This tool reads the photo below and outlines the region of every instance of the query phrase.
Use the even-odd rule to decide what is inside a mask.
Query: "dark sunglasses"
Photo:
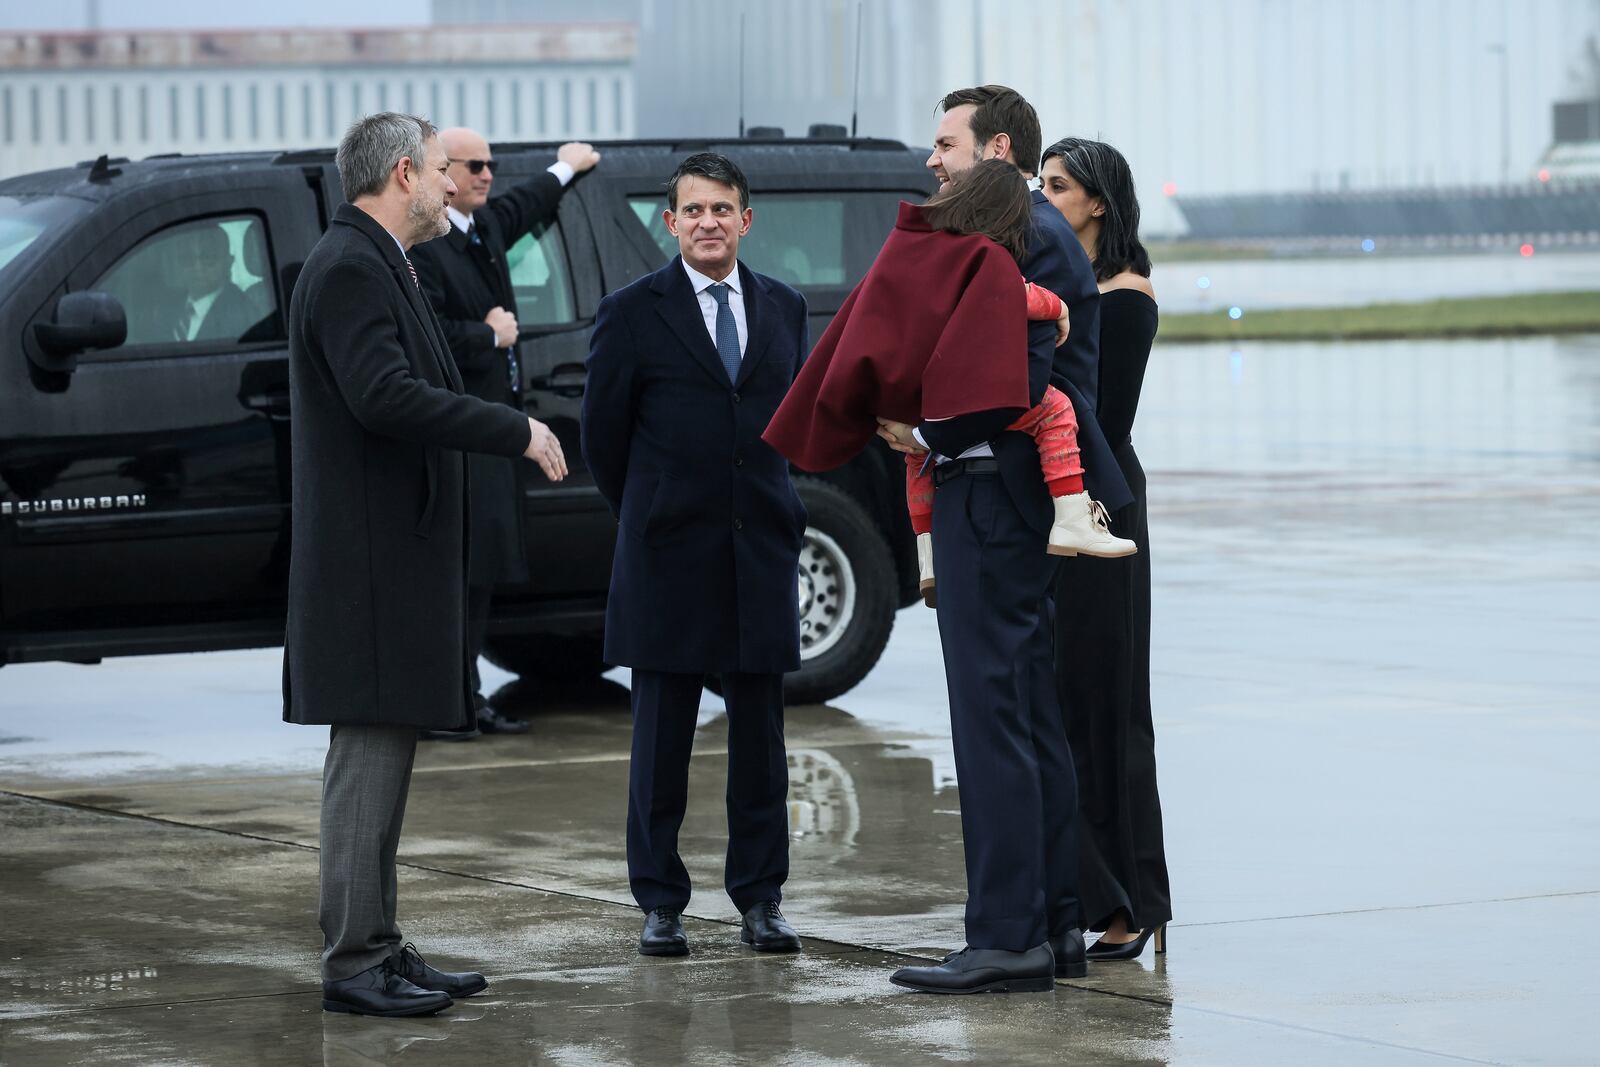
[[[465,164],[471,174],[475,176],[487,169],[493,175],[495,164],[494,160],[476,159],[465,160],[457,159],[449,159],[448,162]]]

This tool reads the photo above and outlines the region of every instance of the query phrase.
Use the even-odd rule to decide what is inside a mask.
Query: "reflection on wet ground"
[[[1256,260],[1158,263],[1151,277],[1165,313],[1207,312],[1238,306],[1248,311],[1295,307],[1350,307],[1378,303],[1402,303],[1461,297],[1500,296],[1542,292],[1591,291],[1600,289],[1600,252],[1537,250],[1532,257],[1522,257],[1517,248],[1476,253],[1426,256],[1391,256],[1353,252],[1347,257],[1283,258]]]
[[[1095,967],[1050,995],[936,1000],[893,990],[885,974],[908,956],[933,956],[960,942],[963,887],[958,806],[933,612],[906,609],[879,669],[833,706],[790,709],[792,873],[784,907],[808,940],[800,959],[760,958],[738,947],[734,911],[721,892],[726,721],[715,696],[704,700],[683,854],[700,887],[689,909],[694,955],[684,962],[638,958],[621,845],[629,732],[624,671],[582,686],[547,687],[496,676],[496,701],[535,720],[530,735],[422,749],[403,842],[402,922],[431,959],[482,965],[492,989],[436,1019],[401,1023],[321,1015],[314,982],[317,797],[323,734],[278,723],[278,654],[262,652],[7,668],[0,675],[0,990],[0,1062],[273,1062],[826,1063],[1583,1063],[1593,1055],[1575,1024],[1600,991],[1589,962],[1600,948],[1599,786],[1600,610],[1600,337],[1473,344],[1158,348],[1136,437],[1151,480],[1155,578],[1154,691],[1176,918],[1169,957]]]

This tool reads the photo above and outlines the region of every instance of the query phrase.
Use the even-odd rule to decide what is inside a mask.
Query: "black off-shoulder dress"
[[[1156,302],[1139,290],[1119,289],[1102,294],[1098,419],[1136,499],[1110,515],[1112,533],[1136,541],[1139,554],[1124,559],[1064,558],[1057,585],[1057,684],[1079,784],[1079,891],[1088,930],[1103,931],[1119,910],[1125,912],[1132,931],[1160,925],[1172,917],[1156,771],[1150,691],[1151,571],[1145,475],[1131,442],[1131,431],[1158,319]]]

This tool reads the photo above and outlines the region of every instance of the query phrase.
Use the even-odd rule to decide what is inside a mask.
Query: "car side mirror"
[[[85,351],[117,347],[125,342],[127,335],[126,315],[120,301],[112,294],[93,291],[66,293],[57,302],[51,322],[35,324],[35,337],[45,356],[39,362],[44,369],[61,372],[75,369],[77,355]]]

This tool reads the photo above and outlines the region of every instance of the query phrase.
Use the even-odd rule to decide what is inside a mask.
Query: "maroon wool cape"
[[[848,297],[814,349],[763,434],[763,439],[800,469],[817,472],[837,467],[853,457],[875,436],[877,415],[911,424],[1002,408],[1028,409],[1028,325],[1023,278],[1012,256],[989,238],[932,229],[918,206],[901,202],[897,222],[870,270]]]

